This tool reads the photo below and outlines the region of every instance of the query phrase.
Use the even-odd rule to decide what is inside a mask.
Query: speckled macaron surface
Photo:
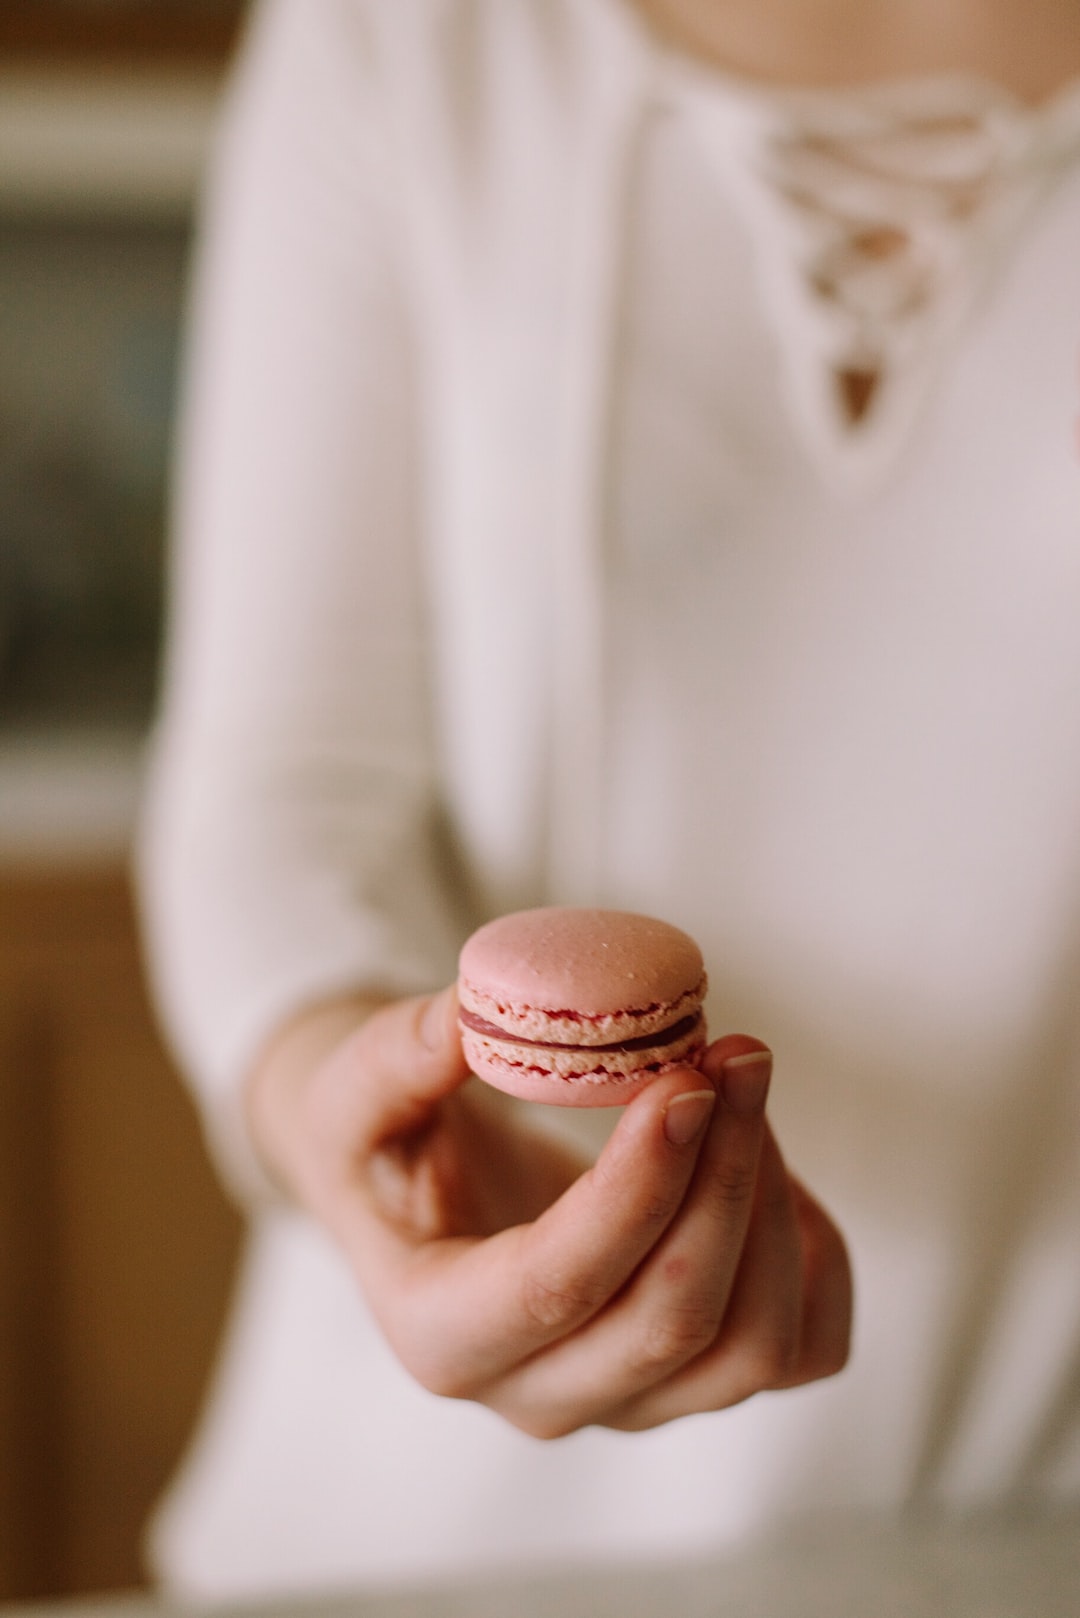
[[[706,1035],[702,1006],[707,981],[700,949],[686,933],[661,920],[626,912],[600,909],[549,907],[501,916],[472,934],[460,954],[458,988],[463,1046],[473,1072],[498,1088],[525,1099],[572,1106],[606,1106],[624,1103],[660,1073],[680,1065],[694,1065],[704,1048]]]

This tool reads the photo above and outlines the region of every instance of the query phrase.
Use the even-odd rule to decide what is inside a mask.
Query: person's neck
[[[629,0],[653,30],[671,45],[748,79],[788,86],[838,86],[950,73],[972,75],[996,82],[1025,101],[1037,104],[1080,74],[1080,7],[1075,0]]]

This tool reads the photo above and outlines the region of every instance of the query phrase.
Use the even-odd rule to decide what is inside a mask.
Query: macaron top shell
[[[704,966],[698,945],[680,929],[655,918],[614,910],[549,907],[504,915],[477,930],[464,945],[459,962],[459,994],[463,1008],[526,1038],[560,1038],[585,1045],[606,1043],[628,1035],[639,1036],[667,1026],[686,1013],[698,1009],[705,990]]]

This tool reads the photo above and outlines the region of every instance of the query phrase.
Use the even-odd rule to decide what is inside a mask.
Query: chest
[[[829,479],[789,404],[781,346],[737,212],[718,204],[707,170],[683,164],[681,206],[666,183],[645,209],[621,322],[619,389],[612,417],[608,524],[611,882],[644,908],[679,895],[682,922],[716,938],[716,952],[819,1024],[831,1002],[839,1025],[857,1004],[895,1047],[926,1029],[999,1047],[1029,1025],[1076,919],[1080,819],[1080,465],[1072,439],[1080,326],[1070,282],[1080,243],[1080,189],[1067,183],[986,282],[984,293],[922,384],[918,417],[893,459],[860,487]],[[678,278],[679,299],[658,295]]]

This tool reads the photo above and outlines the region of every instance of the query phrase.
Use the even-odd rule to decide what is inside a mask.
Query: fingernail
[[[739,1114],[750,1114],[764,1107],[770,1083],[773,1061],[772,1053],[767,1050],[759,1050],[728,1058],[720,1067],[720,1081],[725,1102],[730,1110]]]
[[[422,1014],[419,1026],[420,1042],[430,1051],[435,1052],[441,1049],[446,1042],[449,1030],[448,1026],[449,1020],[448,1014],[450,998],[454,993],[453,988],[447,988],[430,998]]]
[[[676,1097],[669,1104],[664,1113],[664,1130],[666,1138],[673,1146],[688,1146],[703,1132],[714,1107],[716,1094],[713,1089],[685,1093]]]

